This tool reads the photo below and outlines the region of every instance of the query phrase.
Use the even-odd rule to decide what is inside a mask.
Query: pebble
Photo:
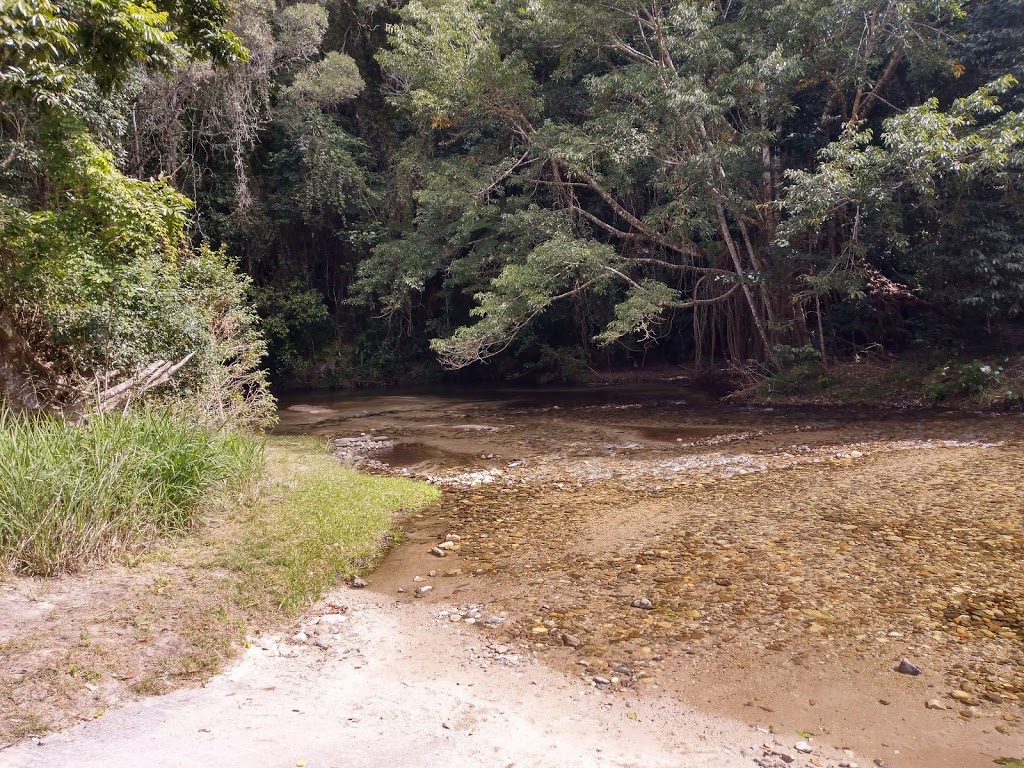
[[[611,681],[607,678],[600,676],[594,676],[592,681],[598,685],[609,685]]]
[[[804,754],[809,754],[813,752],[814,748],[806,741],[800,741],[795,744],[793,748],[797,751]]]
[[[365,580],[357,576],[352,579],[351,583],[351,587],[359,589],[368,587],[370,585]]]
[[[922,671],[919,667],[904,657],[899,663],[896,671],[902,674],[914,676],[921,675]]]
[[[430,554],[440,558],[443,558],[447,556],[447,553],[442,549],[438,547],[435,547],[430,550]]]
[[[640,598],[632,601],[630,605],[635,608],[639,608],[645,610],[654,610],[654,605],[650,599],[644,598]]]
[[[562,633],[560,638],[563,645],[572,648],[578,648],[582,645],[582,641],[574,635]]]
[[[417,588],[415,592],[419,596],[424,595],[432,591],[433,587],[429,585],[424,585],[424,586]]]
[[[932,710],[945,710],[946,706],[938,699],[932,699],[927,702],[926,708]]]

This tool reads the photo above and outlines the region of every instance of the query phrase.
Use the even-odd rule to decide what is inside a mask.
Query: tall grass
[[[10,570],[47,576],[78,569],[86,563],[147,544],[160,535],[188,530],[198,524],[205,501],[215,496],[217,491],[245,481],[257,471],[262,461],[262,448],[256,440],[230,432],[217,432],[183,422],[164,411],[96,416],[78,425],[55,417],[16,417],[0,409],[0,562]]]

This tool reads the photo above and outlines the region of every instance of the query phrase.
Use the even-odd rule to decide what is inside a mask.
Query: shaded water
[[[285,434],[308,433],[332,437],[387,436],[395,443],[392,451],[377,458],[393,468],[427,476],[434,471],[495,469],[511,461],[545,460],[557,456],[595,459],[612,464],[616,455],[655,461],[671,456],[716,453],[726,444],[747,455],[774,454],[867,441],[1001,441],[1018,439],[1022,421],[1020,415],[965,414],[930,411],[874,411],[866,409],[789,409],[755,408],[724,404],[701,391],[671,384],[549,389],[457,389],[359,393],[294,393],[283,399],[278,432]]]

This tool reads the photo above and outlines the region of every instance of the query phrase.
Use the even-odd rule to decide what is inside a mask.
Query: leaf
[[[628,711],[627,716],[630,720],[637,721],[638,721],[638,716],[636,712],[634,711]]]
[[[995,764],[1003,766],[1006,768],[1024,768],[1024,760],[1017,758],[1002,757],[993,761]]]
[[[813,738],[814,734],[810,732],[805,730],[797,729],[795,732],[803,739],[808,739]]]

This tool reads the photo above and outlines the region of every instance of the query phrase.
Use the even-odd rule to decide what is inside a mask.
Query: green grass
[[[163,535],[191,530],[200,522],[205,506],[224,488],[236,486],[252,478],[262,463],[261,446],[256,440],[226,432],[217,432],[185,423],[162,411],[95,416],[78,425],[52,416],[18,418],[0,410],[0,565],[17,572],[47,576],[76,570],[93,561],[146,546]]]
[[[368,475],[346,468],[330,455],[322,439],[272,438],[267,441],[267,478],[250,503],[239,505],[217,534],[216,561],[210,565],[229,569],[235,574],[233,602],[248,616],[292,614],[313,603],[346,578],[369,568],[395,536],[394,521],[398,511],[420,509],[438,500],[438,489],[422,482]]]

